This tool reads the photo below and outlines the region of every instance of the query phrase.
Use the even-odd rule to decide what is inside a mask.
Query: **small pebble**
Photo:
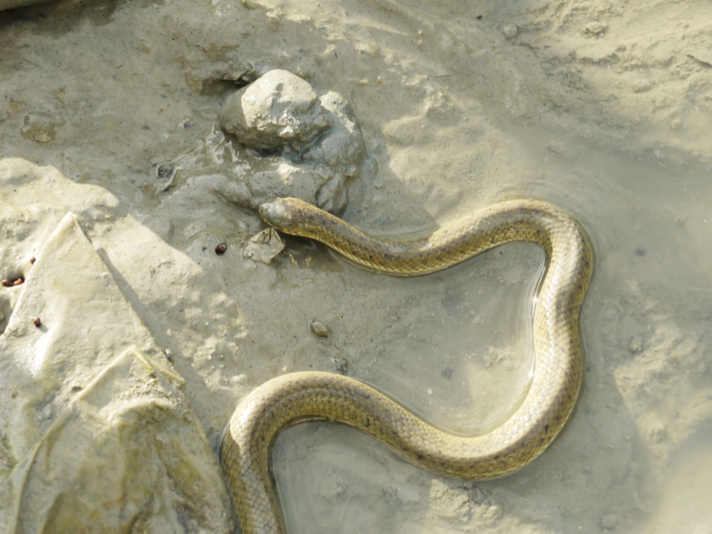
[[[643,341],[640,337],[636,336],[635,336],[631,338],[629,346],[629,351],[634,354],[640,353],[643,349]]]
[[[328,338],[331,333],[329,326],[322,322],[314,320],[309,322],[310,329],[315,336],[322,338]]]
[[[666,439],[667,435],[667,431],[661,423],[659,423],[652,426],[648,431],[648,438],[651,442],[656,443],[661,443]]]
[[[60,117],[47,113],[41,112],[31,112],[24,116],[24,121],[21,130],[21,134],[26,138],[39,143],[48,143],[55,139],[58,128],[64,123],[64,119]]]
[[[221,255],[225,253],[228,247],[226,243],[222,242],[223,243],[218,244],[215,249],[215,253],[218,255]]]
[[[38,328],[42,326],[42,325],[41,321],[39,317],[37,317],[33,319],[33,324]]]
[[[400,485],[396,487],[396,496],[399,501],[403,504],[409,505],[420,502],[421,498],[422,498],[420,492],[417,487],[412,486],[408,485]]]
[[[15,279],[12,284],[14,286],[18,286],[24,283],[24,278],[22,277],[18,277],[20,278]]]
[[[593,36],[597,36],[607,31],[608,26],[606,23],[602,23],[597,21],[594,21],[589,23],[584,26],[583,31],[584,35]]]
[[[504,513],[501,507],[497,505],[492,505],[487,508],[486,513],[486,514],[490,519],[494,519],[494,520],[502,518]]]
[[[610,529],[615,528],[618,524],[620,520],[619,516],[616,514],[607,514],[602,518],[601,525],[603,528]]]
[[[158,179],[166,180],[172,178],[175,173],[175,166],[169,163],[165,163],[160,165],[156,169],[156,175]]]
[[[518,32],[518,29],[516,25],[512,23],[506,23],[503,28],[503,32],[506,38],[511,40],[511,39],[515,38]]]
[[[335,353],[331,359],[337,373],[344,375],[348,375],[348,360],[344,356],[339,353]]]

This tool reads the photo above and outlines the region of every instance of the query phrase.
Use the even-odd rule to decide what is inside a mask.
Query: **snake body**
[[[298,372],[277,377],[257,388],[240,402],[225,432],[219,455],[237,510],[243,534],[285,534],[281,508],[270,468],[271,448],[279,431],[303,420],[323,419],[350,425],[382,441],[405,460],[439,474],[470,479],[491,479],[514,472],[540,455],[557,436],[574,408],[582,380],[583,351],[578,318],[592,273],[593,252],[580,224],[567,213],[547,203],[531,200],[513,200],[497,203],[428,235],[400,240],[373,237],[298,199],[281,199],[261,205],[260,213],[264,220],[281,232],[314,239],[324,243],[353,262],[390,275],[417,276],[444,269],[494,247],[517,240],[538,243],[546,252],[547,270],[536,301],[533,322],[535,370],[531,385],[521,405],[507,421],[487,434],[465,438],[435,428],[372,387],[342,375],[319,372]]]

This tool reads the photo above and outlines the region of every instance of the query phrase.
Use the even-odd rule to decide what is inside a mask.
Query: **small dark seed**
[[[224,254],[228,247],[226,243],[222,243],[218,244],[215,249],[216,255],[220,255]]]
[[[18,277],[20,278],[15,279],[13,283],[11,284],[14,286],[18,286],[24,283],[24,278],[22,277]]]
[[[29,260],[31,264],[34,264],[36,260],[36,259],[37,258],[33,257]]]
[[[33,319],[33,324],[37,327],[39,328],[42,324],[40,319],[41,318],[37,317]]]
[[[14,284],[13,283],[12,281],[8,279],[4,279],[3,281],[2,279],[2,285],[6,287],[10,287]]]

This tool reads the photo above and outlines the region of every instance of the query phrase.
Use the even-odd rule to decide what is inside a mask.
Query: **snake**
[[[263,203],[258,210],[265,222],[280,232],[319,241],[353,263],[384,274],[396,276],[418,276],[446,269],[492,248],[514,241],[532,242],[544,248],[546,268],[536,296],[533,319],[534,372],[525,397],[507,420],[487,433],[475,436],[461,436],[437,428],[372,386],[340,374],[313,371],[287,373],[258,386],[239,402],[221,440],[219,458],[243,534],[286,534],[286,528],[271,464],[272,447],[279,432],[301,421],[322,420],[349,425],[381,441],[405,461],[442,476],[484,481],[510,474],[536,459],[557,437],[572,413],[582,384],[584,364],[583,342],[580,330],[580,312],[593,271],[593,250],[584,227],[570,214],[546,202],[530,199],[504,199],[429,233],[401,238],[373,236],[300,199],[282,198]]]

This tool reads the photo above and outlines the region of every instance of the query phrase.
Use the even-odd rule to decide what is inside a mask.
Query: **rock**
[[[366,152],[361,132],[348,102],[336,92],[331,91],[320,97],[320,102],[329,120],[330,129],[301,154],[302,159],[323,164],[350,178],[357,174]]]
[[[326,338],[330,337],[331,333],[331,329],[327,324],[317,320],[310,320],[309,325],[311,332],[317,337],[322,338]]]
[[[331,362],[336,372],[342,375],[348,375],[348,369],[349,363],[346,357],[339,353],[337,353],[331,356]]]
[[[584,26],[582,33],[586,36],[592,37],[593,36],[598,36],[606,32],[608,28],[607,24],[596,21],[592,21]]]
[[[316,197],[315,193],[321,189],[334,175],[329,169],[309,165],[297,166],[288,162],[283,162],[278,165],[276,172],[264,172],[254,176],[248,184],[253,197],[261,199],[259,204],[271,198],[293,196],[311,203],[315,203]]]
[[[316,200],[316,205],[322,209],[333,214],[340,215],[345,211],[348,199],[347,194],[345,177],[341,174],[337,174],[323,184],[317,193]]]
[[[222,128],[245,146],[265,151],[280,149],[286,146],[291,146],[297,149],[307,144],[330,125],[316,93],[307,81],[287,71],[276,69],[268,72],[251,84],[237,91],[228,97],[220,110],[219,119]]]
[[[21,133],[25,138],[33,140],[39,143],[47,143],[54,140],[58,128],[64,123],[64,119],[48,113],[42,112],[29,112],[24,118]]]
[[[601,525],[604,528],[608,529],[612,529],[616,527],[620,521],[620,517],[616,514],[607,514],[602,518]]]
[[[43,245],[19,289],[21,293],[0,339],[1,370],[8,386],[0,387],[0,435],[4,436],[0,447],[0,532],[41,532],[51,525],[64,532],[126,532],[233,532],[231,501],[218,461],[194,412],[180,388],[185,383],[116,282],[112,273],[83,231],[76,216],[66,213],[57,224],[58,211],[70,204],[94,225],[101,214],[100,204],[115,206],[119,202],[100,187],[74,183],[50,167],[38,167],[19,159],[0,160],[0,183],[3,191],[2,218],[5,229],[13,242],[26,251],[39,241]],[[194,503],[176,515],[175,503]],[[43,232],[47,224],[55,226],[48,238]],[[10,243],[3,243],[1,253],[7,254]],[[25,213],[25,221],[18,221],[18,213]]]
[[[518,32],[518,28],[515,24],[511,23],[506,23],[503,28],[502,30],[506,38],[510,40],[514,39],[517,36]]]
[[[273,228],[269,227],[259,232],[251,238],[248,243],[244,248],[242,254],[244,258],[251,259],[256,262],[260,262],[265,264],[269,264],[273,258],[281,252],[285,246],[277,231]]]
[[[348,102],[338,93],[330,91],[320,97],[305,80],[284,70],[273,70],[227,98],[220,112],[219,118],[222,128],[241,144],[258,152],[245,155],[253,172],[235,176],[241,187],[228,187],[219,193],[239,205],[255,209],[264,202],[279,197],[297,197],[336,215],[343,213],[348,202],[347,181],[359,175],[366,151],[360,128]]]

